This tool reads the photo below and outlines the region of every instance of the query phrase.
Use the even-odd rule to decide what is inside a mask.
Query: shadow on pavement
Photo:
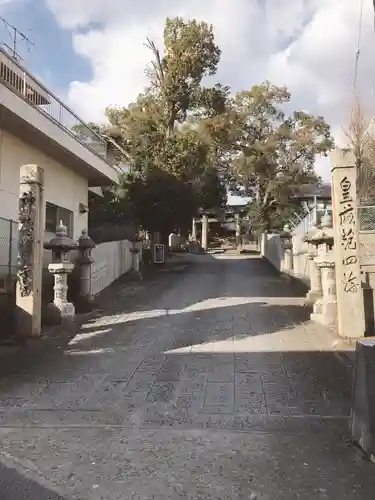
[[[228,255],[218,258],[208,255],[182,255],[175,259],[170,272],[158,273],[157,278],[144,282],[132,282],[119,280],[100,297],[100,308],[82,325],[68,330],[63,334],[56,337],[30,343],[14,355],[5,356],[0,370],[0,377],[9,377],[20,373],[20,365],[27,371],[34,366],[38,373],[41,365],[45,370],[49,365],[52,372],[59,369],[59,359],[63,357],[65,351],[76,349],[83,351],[105,349],[109,344],[115,347],[118,343],[124,348],[129,348],[146,337],[158,347],[164,329],[173,336],[173,348],[180,349],[196,346],[233,340],[239,341],[260,336],[269,337],[285,330],[291,330],[290,336],[298,341],[303,335],[303,328],[309,317],[309,309],[302,304],[300,287],[282,278],[260,258],[233,259]],[[176,331],[170,325],[179,325]],[[158,354],[164,351],[161,344]],[[181,336],[181,324],[185,325]]]
[[[147,343],[151,334],[146,328],[142,344],[134,338],[131,346],[118,345],[118,349],[66,356],[64,362],[51,359],[50,384],[19,407],[14,406],[6,415],[2,414],[2,426],[16,427],[23,438],[3,440],[3,450],[22,457],[25,450],[22,440],[29,439],[35,463],[42,456],[53,456],[53,461],[43,460],[43,474],[75,493],[77,498],[88,498],[99,474],[102,489],[108,488],[106,498],[128,498],[134,492],[141,498],[180,498],[243,499],[255,492],[259,499],[319,498],[333,500],[372,500],[375,483],[372,465],[364,460],[359,450],[350,442],[349,429],[350,380],[345,367],[339,363],[332,352],[192,352],[181,354],[173,352],[173,338]],[[50,500],[59,498],[7,470],[0,470],[0,487],[2,476],[11,493],[0,499]],[[74,474],[79,483],[65,483],[64,478]],[[30,491],[29,496],[18,493],[26,485]],[[27,374],[35,379],[37,373],[34,368]],[[12,394],[22,397],[18,387]],[[95,456],[96,467],[90,464]]]
[[[31,479],[28,478],[19,473],[16,469],[10,468],[0,462],[0,500],[65,500],[61,496]]]
[[[157,280],[136,286],[131,290],[118,284],[109,291],[100,311],[73,333],[50,342],[32,344],[12,362],[8,360],[8,376],[0,386],[0,433],[3,451],[20,457],[29,450],[45,477],[51,477],[78,498],[89,498],[98,481],[91,468],[101,477],[100,488],[108,494],[103,498],[125,498],[135,491],[139,498],[202,498],[239,500],[245,498],[289,500],[295,498],[341,500],[372,500],[375,483],[372,465],[365,461],[350,439],[349,416],[351,401],[351,374],[328,338],[321,338],[308,321],[309,314],[293,284],[280,278],[258,258],[232,259],[228,256],[193,256],[171,273],[161,273]],[[30,500],[46,498],[37,492]],[[66,477],[75,477],[68,484]]]

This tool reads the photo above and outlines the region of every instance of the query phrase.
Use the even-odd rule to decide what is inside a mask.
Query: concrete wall
[[[308,259],[307,260],[308,250],[308,244],[305,242],[303,240],[304,235],[296,235],[292,237],[293,249],[293,275],[298,278],[302,281],[307,285],[309,284]]]
[[[307,255],[308,249],[308,245],[303,240],[303,236],[297,235],[292,238],[293,246],[293,271],[292,275],[302,281],[307,285],[309,284],[308,265]],[[263,245],[264,249],[262,253],[265,259],[266,258],[280,273],[283,268],[283,259],[284,253],[281,240],[279,234],[266,234],[267,238],[266,245]]]
[[[270,233],[272,234],[267,234],[267,241],[265,247],[263,251],[264,253],[264,257],[280,272],[282,268],[283,255],[283,251],[282,242],[279,235]]]
[[[5,218],[18,220],[18,209],[20,170],[20,166],[26,164],[36,164],[44,168],[44,192],[45,202],[50,202],[73,212],[73,237],[77,240],[83,229],[87,228],[88,222],[88,215],[79,213],[79,204],[88,205],[88,180],[66,166],[59,163],[39,150],[28,145],[12,135],[0,129],[0,216]],[[44,252],[45,263],[49,262],[51,252]],[[46,232],[45,241],[49,240],[53,234]]]
[[[185,244],[186,242],[185,238],[177,234],[173,233],[172,232],[169,236],[169,249],[172,251],[178,250],[181,246]]]
[[[92,250],[92,255],[94,262],[92,265],[92,293],[96,295],[108,286],[114,281],[131,270],[132,268],[132,255],[130,251],[133,246],[132,242],[126,240],[121,241],[102,243]],[[140,249],[142,248],[142,244],[137,242],[136,246]]]

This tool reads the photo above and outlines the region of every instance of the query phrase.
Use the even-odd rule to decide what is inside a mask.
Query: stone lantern
[[[280,238],[282,242],[284,254],[283,264],[282,271],[288,274],[293,274],[293,251],[292,234],[289,225],[286,224],[283,229],[283,230],[280,234]]]
[[[73,271],[74,265],[71,260],[70,252],[77,247],[77,243],[72,240],[67,234],[67,229],[61,221],[57,229],[56,234],[49,242],[44,244],[44,248],[52,251],[52,263],[48,264],[48,269],[54,276],[54,299],[52,307],[59,312],[60,321],[73,321],[75,314],[75,310],[74,305],[68,302],[67,297],[67,293],[68,289],[67,280],[68,275]]]
[[[332,250],[334,242],[334,235],[332,225],[332,220],[327,211],[321,222],[321,227],[311,239],[311,243],[317,247],[317,255],[315,259],[315,264],[320,273],[321,279],[322,293],[320,298],[315,302],[311,319],[320,323],[327,325],[332,325],[336,323],[336,313],[337,309],[336,290],[335,263],[334,256]]]
[[[334,241],[334,234],[332,224],[332,217],[327,213],[322,217],[321,222],[321,226],[314,234],[311,239],[311,243],[317,247],[317,256],[325,255],[328,251],[332,249]]]
[[[76,261],[79,267],[80,285],[80,291],[77,305],[83,312],[91,309],[93,301],[91,286],[91,267],[94,260],[92,257],[92,249],[96,246],[92,239],[88,235],[87,230],[83,229],[78,240],[78,249],[79,255],[77,261]]]
[[[336,287],[335,264],[335,258],[332,250],[329,250],[327,253],[316,258],[317,267],[321,270],[322,280],[322,289],[323,293],[321,298],[314,304],[314,311],[311,315],[311,320],[327,326],[335,326],[337,322],[337,302]]]

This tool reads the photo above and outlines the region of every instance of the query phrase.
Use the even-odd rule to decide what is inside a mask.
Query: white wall
[[[14,220],[18,220],[18,206],[20,177],[20,166],[22,163],[15,167],[15,162],[12,151],[14,150],[15,156],[17,152],[17,148],[10,143],[10,136],[0,129],[0,217]]]
[[[133,257],[130,251],[133,246],[132,242],[125,240],[122,241],[102,243],[93,249],[92,256],[94,260],[91,270],[92,290],[93,295],[96,295],[108,286],[114,281],[131,270]],[[141,242],[135,245],[140,249],[142,248]]]
[[[268,259],[271,264],[280,272],[282,268],[283,255],[284,255],[281,238],[280,238],[279,234],[275,234],[269,233],[271,234],[267,234],[267,238],[266,249],[264,257]]]
[[[305,242],[303,240],[304,235],[295,235],[292,240],[293,244],[293,254],[294,276],[302,280],[306,284],[308,285],[310,280],[309,276],[308,261],[307,257],[308,255],[308,244]]]
[[[302,281],[307,285],[309,284],[309,276],[307,255],[308,255],[308,244],[302,240],[304,235],[296,235],[292,237],[293,249],[293,271],[292,275]],[[283,263],[284,253],[281,239],[278,234],[268,234],[266,248],[263,256],[280,272],[283,268]]]
[[[172,251],[176,250],[186,242],[185,238],[177,234],[173,233],[172,232],[169,236],[169,247],[171,251]]]
[[[83,229],[87,229],[88,223],[88,215],[79,213],[79,204],[88,205],[88,183],[87,179],[79,175],[72,170],[59,163],[42,152],[24,143],[17,138],[4,131],[0,130],[0,217],[18,220],[18,209],[20,170],[20,165],[31,164],[36,164],[44,169],[44,196],[45,202],[50,202],[67,209],[73,212],[73,238],[77,240]],[[52,238],[52,233],[45,233],[45,242]],[[45,262],[49,261],[50,252],[45,252]]]

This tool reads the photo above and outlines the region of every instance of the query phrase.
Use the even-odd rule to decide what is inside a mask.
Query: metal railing
[[[295,219],[290,221],[291,227],[295,235],[303,235],[307,233],[312,228],[315,223],[319,224],[322,218],[327,211],[332,216],[332,209],[328,208],[318,208],[317,206],[313,206],[309,211],[303,218],[299,218],[297,223]]]
[[[22,98],[32,106],[42,113],[72,136],[84,146],[93,152],[107,162],[107,143],[96,131],[91,128],[83,121],[59,99],[54,95],[39,81],[16,61],[12,58],[0,46],[0,82]]]
[[[5,288],[10,281],[16,278],[17,272],[18,241],[18,223],[9,219],[0,218],[0,290]]]

